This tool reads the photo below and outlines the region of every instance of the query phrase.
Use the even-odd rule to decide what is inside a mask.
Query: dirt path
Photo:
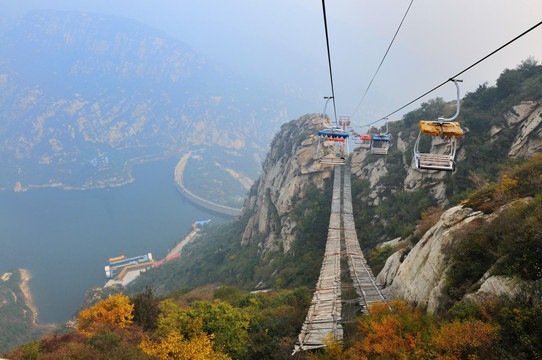
[[[178,253],[180,254],[185,245],[186,245],[194,239],[197,234],[199,230],[197,228],[193,230],[182,240],[172,249],[170,250],[166,256],[167,257],[174,255]]]

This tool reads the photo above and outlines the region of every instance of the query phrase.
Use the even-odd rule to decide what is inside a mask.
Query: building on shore
[[[109,280],[106,285],[107,286],[119,283],[123,285],[126,285],[132,281],[143,271],[153,266],[155,262],[151,253],[129,258],[125,258],[124,255],[118,257],[110,258],[108,263],[105,267],[105,272],[106,276]]]

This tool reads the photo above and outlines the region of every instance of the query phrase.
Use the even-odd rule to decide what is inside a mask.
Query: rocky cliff
[[[289,251],[291,243],[295,238],[296,224],[289,215],[293,208],[294,198],[303,198],[306,192],[310,187],[315,186],[321,190],[324,186],[324,180],[330,178],[332,166],[320,164],[316,157],[316,149],[318,141],[317,133],[321,122],[321,114],[311,114],[283,125],[273,140],[262,170],[259,180],[254,186],[244,208],[244,214],[254,212],[249,220],[242,237],[242,245],[249,245],[258,239],[258,245],[263,253],[269,250],[277,250],[281,244],[285,252]]]

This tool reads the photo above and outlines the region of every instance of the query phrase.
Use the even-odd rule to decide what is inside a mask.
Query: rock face
[[[502,276],[490,276],[486,274],[482,279],[481,278],[482,283],[480,287],[475,293],[467,294],[464,299],[469,301],[480,302],[502,295],[514,295],[517,290],[515,285],[511,279],[506,278]]]
[[[480,212],[475,212],[471,209],[460,206],[456,206],[443,213],[440,220],[431,228],[427,232],[408,254],[402,263],[398,264],[395,258],[389,258],[384,269],[378,277],[392,296],[401,298],[411,303],[425,307],[430,311],[434,311],[438,303],[441,287],[441,278],[448,264],[444,250],[454,242],[454,233],[471,221],[484,215]]]
[[[508,154],[511,157],[529,157],[536,153],[542,152],[542,126],[540,126],[542,122],[542,106],[539,102],[533,101],[526,102],[522,102],[520,105],[513,107],[512,111],[508,112],[505,116],[508,126],[520,127]]]
[[[399,263],[400,252],[395,253],[387,259],[385,266],[377,278],[392,297],[401,298],[412,304],[426,308],[431,312],[437,312],[442,306],[442,300],[446,297],[444,291],[444,275],[450,263],[445,251],[460,239],[456,236],[471,222],[474,221],[491,224],[501,212],[511,207],[514,203],[503,206],[491,214],[487,214],[462,206],[453,207],[442,214],[439,221],[429,229],[403,260]],[[472,300],[486,299],[491,296],[497,296],[503,293],[512,294],[514,290],[511,282],[501,277],[490,277],[486,275],[480,280],[481,286],[477,293],[465,296]],[[518,201],[529,201],[530,197]]]
[[[244,213],[254,211],[248,222],[242,237],[242,244],[246,245],[258,240],[258,245],[262,254],[269,250],[277,250],[281,244],[286,253],[289,249],[294,237],[297,225],[287,215],[293,210],[292,199],[296,196],[302,198],[308,189],[312,186],[319,188],[324,188],[324,180],[331,176],[332,165],[321,165],[316,158],[316,149],[318,141],[316,134],[321,121],[321,115],[305,115],[298,120],[283,125],[273,140],[259,180],[254,186],[244,208]]]
[[[415,139],[411,134],[404,134],[400,132],[396,135],[396,139],[392,139],[389,152],[392,152],[395,148],[400,151],[405,173],[401,191],[415,191],[423,189],[427,189],[441,206],[448,205],[448,200],[445,193],[446,187],[444,183],[446,176],[446,172],[438,171],[425,171],[421,172],[415,169],[413,163],[411,150]],[[368,181],[371,189],[365,201],[371,206],[378,206],[382,201],[387,188],[381,185],[382,178],[388,175],[390,165],[399,159],[390,160],[386,157],[381,156],[374,158],[367,151],[360,149],[355,149],[352,159],[352,174]],[[445,144],[439,137],[432,139],[432,152],[441,153],[445,152]],[[460,157],[461,151],[460,147],[457,156]]]

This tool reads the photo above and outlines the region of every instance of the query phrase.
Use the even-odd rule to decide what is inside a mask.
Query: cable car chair
[[[371,145],[371,139],[372,135],[368,132],[364,134],[360,134],[359,139],[359,147],[365,149],[370,149]]]
[[[323,130],[318,130],[318,142],[316,155],[321,164],[345,164],[345,146],[348,147],[348,141],[349,133],[341,128],[336,124],[333,126],[325,123],[326,114],[325,112],[327,104],[332,97],[325,97],[327,100],[324,109],[322,120]]]
[[[388,131],[388,123],[386,120],[386,132],[384,133],[372,134],[370,146],[370,150],[371,154],[382,155],[386,155],[388,152],[390,137]]]
[[[458,122],[453,122],[459,114],[460,110],[460,92],[458,82],[462,82],[462,80],[451,79],[454,83],[457,89],[457,109],[455,115],[450,118],[440,118],[436,121],[419,121],[420,130],[414,148],[414,158],[416,169],[425,169],[451,171],[455,171],[456,140],[464,134]],[[447,154],[427,153],[421,153],[419,149],[419,145],[422,133],[426,135],[439,136],[448,142],[449,151]]]

